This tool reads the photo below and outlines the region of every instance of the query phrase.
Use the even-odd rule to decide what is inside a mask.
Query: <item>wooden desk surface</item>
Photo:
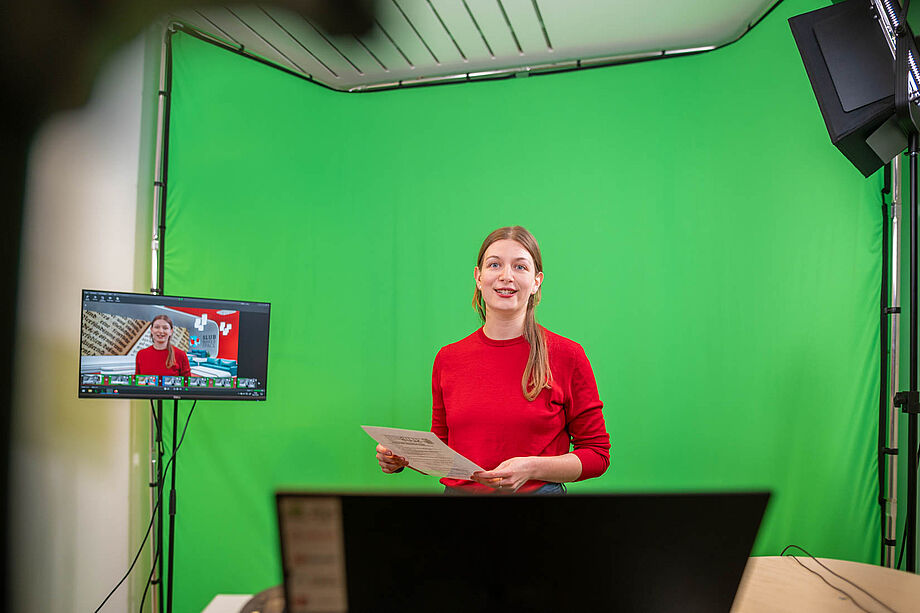
[[[838,574],[866,590],[880,600],[882,604],[852,585],[835,576],[806,556],[795,556],[802,564],[818,573],[831,584],[850,594],[856,603],[828,585],[820,578],[804,568],[791,556],[751,557],[748,562],[732,608],[730,613],[775,613],[779,612],[828,613],[851,613],[863,610],[873,613],[920,613],[920,576],[873,565],[833,559],[819,558],[820,562]],[[238,613],[251,596],[247,595],[218,595],[202,613]]]
[[[920,576],[875,565],[833,559],[817,558],[820,562],[836,573],[864,589],[884,604],[878,602],[856,587],[833,575],[810,558],[804,555],[788,556],[781,557],[751,557],[748,563],[732,608],[732,613],[758,613],[796,611],[814,613],[857,612],[864,610],[874,613],[915,613],[920,611]],[[831,585],[849,594],[853,600],[836,590]],[[820,575],[820,577],[801,566],[799,562]]]

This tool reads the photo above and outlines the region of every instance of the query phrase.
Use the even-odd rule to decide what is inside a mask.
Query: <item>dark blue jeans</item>
[[[566,494],[566,486],[562,483],[546,483],[539,488],[531,493],[537,495],[561,495]]]
[[[562,495],[566,493],[566,489],[563,483],[546,483],[537,489],[527,493],[533,495]],[[462,495],[465,493],[459,488],[445,487],[444,495]]]

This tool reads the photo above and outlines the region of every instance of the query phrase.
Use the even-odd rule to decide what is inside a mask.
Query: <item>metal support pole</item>
[[[151,551],[151,607],[150,612],[155,613],[161,612],[162,595],[161,568],[159,562],[162,556],[162,518],[161,507],[163,483],[163,470],[162,407],[162,401],[158,401],[155,405],[151,401],[151,420],[150,431],[151,437],[150,480],[151,502],[151,513],[157,513],[157,529],[153,531]]]
[[[174,23],[164,26],[161,49],[158,100],[156,150],[155,154],[153,212],[151,251],[151,294],[162,295],[165,290],[164,259],[166,207],[166,190],[172,73],[172,52],[171,43],[175,28]],[[167,502],[163,497],[163,454],[162,431],[157,444],[151,443],[151,461],[156,467],[156,481],[159,485],[158,498],[151,501],[152,513],[157,499],[159,505],[156,529],[154,533],[152,564],[154,568],[153,581],[155,588],[152,594],[151,613],[162,613],[164,600],[163,562],[164,550],[164,524],[163,509]],[[162,430],[163,418],[163,403],[160,399],[156,403],[156,416],[158,427]]]
[[[888,322],[888,402],[886,442],[884,455],[886,480],[883,539],[883,564],[891,569],[896,566],[898,455],[899,412],[893,402],[899,388],[900,318],[900,285],[901,263],[900,223],[902,199],[901,183],[902,179],[902,165],[900,155],[892,159],[891,168],[890,243],[890,270]]]
[[[176,483],[177,461],[176,455],[178,431],[178,400],[174,400],[173,421],[172,452],[171,485],[169,496],[169,521],[167,577],[166,613],[172,613],[173,593],[174,582],[173,577],[174,561],[175,539],[176,493]]]
[[[918,390],[918,254],[918,134],[916,129],[909,134],[909,153],[911,236],[911,292],[910,296],[911,308],[910,333],[910,392],[913,397]],[[908,481],[905,544],[907,551],[907,572],[916,572],[917,469],[917,413],[911,409],[908,413],[908,444],[907,448],[908,462],[907,477]]]

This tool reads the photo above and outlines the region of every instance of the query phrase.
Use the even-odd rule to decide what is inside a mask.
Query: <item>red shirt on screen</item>
[[[185,352],[173,346],[174,358],[175,362],[171,368],[167,368],[166,363],[168,355],[168,348],[159,350],[152,345],[136,353],[136,375],[187,376],[191,376],[189,360]]]

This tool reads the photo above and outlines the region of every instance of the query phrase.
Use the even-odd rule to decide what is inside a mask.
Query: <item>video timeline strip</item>
[[[224,377],[194,377],[147,375],[107,375],[96,373],[80,375],[81,392],[86,393],[103,392],[104,388],[114,386],[141,388],[155,387],[163,389],[164,391],[198,389],[202,388],[221,389],[256,390],[264,389],[256,378]]]

